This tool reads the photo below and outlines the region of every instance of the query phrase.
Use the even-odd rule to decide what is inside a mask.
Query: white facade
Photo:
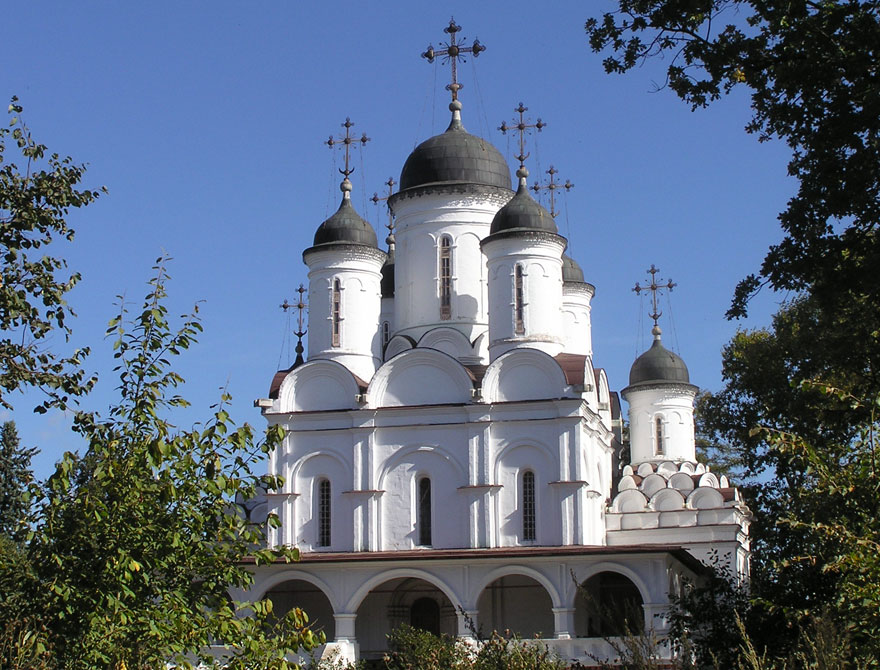
[[[643,626],[665,632],[664,613],[683,578],[696,579],[712,549],[742,574],[747,570],[749,513],[736,491],[695,460],[693,426],[693,391],[683,362],[659,344],[636,362],[625,396],[630,404],[631,461],[616,468],[621,441],[619,405],[603,370],[594,368],[591,335],[591,284],[564,275],[565,239],[545,227],[529,229],[527,215],[505,229],[499,210],[515,198],[497,150],[462,130],[455,104],[449,131],[426,142],[471,152],[461,160],[415,150],[405,165],[401,191],[389,200],[396,218],[393,242],[394,282],[381,283],[386,255],[362,234],[336,228],[331,241],[308,249],[310,317],[308,362],[276,375],[269,398],[259,401],[268,422],[286,429],[284,444],[270,457],[269,472],[284,476],[284,490],[270,494],[258,514],[277,514],[281,526],[269,530],[269,544],[297,546],[303,554],[300,564],[259,567],[250,597],[272,596],[280,607],[302,606],[324,630],[330,648],[349,658],[382,654],[386,634],[399,622],[466,637],[469,619],[486,631],[508,628],[528,637],[538,634],[567,659],[611,652],[604,640],[621,622],[603,620],[576,588],[579,583],[598,603],[633,603]],[[540,210],[517,192],[522,212]],[[665,376],[665,361],[681,379]]]

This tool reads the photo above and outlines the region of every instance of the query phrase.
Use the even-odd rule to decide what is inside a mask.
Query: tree
[[[22,448],[14,421],[3,422],[0,432],[0,536],[18,539],[22,537],[24,520],[27,516],[29,489],[32,479],[30,464],[31,459],[37,450],[33,448]]]
[[[64,298],[80,279],[79,273],[67,274],[64,259],[46,254],[46,248],[63,240],[73,240],[74,232],[66,220],[71,208],[81,208],[93,202],[101,192],[77,188],[86,168],[54,153],[48,156],[46,147],[36,142],[20,118],[22,108],[14,97],[8,109],[11,116],[8,127],[0,127],[0,269],[0,405],[10,408],[9,393],[27,387],[39,388],[48,395],[39,410],[44,411],[50,406],[65,407],[70,397],[85,394],[94,384],[95,378],[87,378],[81,366],[88,349],[78,349],[69,356],[60,357],[46,349],[47,338],[54,332],[69,336],[68,320],[74,314]],[[8,140],[20,152],[21,166],[9,161],[6,153]]]
[[[758,274],[750,275],[739,284],[729,315],[738,316],[746,313],[748,299],[765,283],[776,289],[800,291],[808,288],[817,296],[826,294],[835,303],[841,286],[878,302],[874,269],[880,265],[880,247],[877,230],[880,219],[880,49],[880,2],[863,0],[618,0],[618,11],[587,20],[586,28],[593,51],[611,50],[604,62],[605,71],[623,73],[652,58],[669,56],[665,84],[693,108],[704,107],[740,85],[750,89],[753,115],[746,129],[763,140],[777,136],[793,150],[788,173],[798,180],[798,191],[779,218],[786,235],[782,242],[770,249]]]
[[[295,549],[265,550],[263,528],[252,525],[236,503],[281,486],[279,478],[254,475],[251,468],[283,438],[281,429],[272,429],[258,443],[250,426],[235,427],[227,414],[225,393],[208,422],[180,431],[162,415],[188,403],[175,391],[184,381],[173,369],[174,357],[194,344],[201,327],[195,314],[185,318],[179,330],[172,329],[164,305],[166,276],[161,258],[142,310],[130,321],[124,305],[107,332],[114,335],[120,398],[106,418],[82,412],[75,418],[75,429],[86,439],[87,449],[81,457],[67,452],[43,487],[31,520],[34,532],[26,548],[28,578],[21,584],[28,606],[22,611],[0,613],[0,624],[25,617],[44,624],[56,667],[71,670],[98,668],[156,668],[171,662],[181,667],[214,663],[211,648],[221,652],[223,668],[292,668],[284,656],[292,651],[313,648],[321,638],[308,629],[306,615],[296,608],[284,617],[273,618],[271,601],[239,604],[228,599],[228,588],[247,588],[253,581],[246,564],[297,559]]]

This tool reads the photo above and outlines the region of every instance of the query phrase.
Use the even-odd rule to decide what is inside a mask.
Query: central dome
[[[402,169],[400,179],[400,190],[430,185],[449,183],[466,183],[511,189],[510,168],[499,151],[486,140],[468,133],[462,125],[457,109],[453,109],[453,120],[446,131],[423,142],[409,155]]]

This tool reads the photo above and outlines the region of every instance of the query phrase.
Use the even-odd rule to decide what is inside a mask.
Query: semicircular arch
[[[457,610],[462,605],[454,590],[445,582],[434,575],[424,570],[408,568],[398,568],[384,571],[365,581],[347,600],[345,613],[355,613],[368,594],[376,587],[386,582],[399,578],[415,578],[424,580],[442,592]]]

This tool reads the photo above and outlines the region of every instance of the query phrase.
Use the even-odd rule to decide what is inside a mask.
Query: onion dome
[[[380,285],[382,298],[393,298],[395,293],[395,242],[393,232],[387,236],[386,243],[388,244],[387,259],[381,270],[381,276]]]
[[[582,268],[579,265],[573,258],[568,255],[563,253],[562,258],[562,276],[563,282],[576,282],[583,283],[585,282]]]
[[[549,212],[530,196],[526,182],[529,172],[524,167],[520,167],[517,171],[519,182],[518,190],[512,199],[496,213],[491,225],[490,234],[519,231],[538,231],[556,234],[557,228],[553,218]]]
[[[654,338],[651,348],[636,359],[630,370],[629,382],[630,386],[653,383],[680,383],[689,384],[689,375],[687,367],[682,358],[663,347],[660,336],[662,332],[656,324],[652,330]]]
[[[338,210],[318,227],[314,237],[314,247],[333,244],[355,244],[378,248],[376,233],[370,224],[358,215],[351,203],[350,194],[352,187],[351,182],[346,178],[342,183],[340,187],[343,193],[343,198]]]
[[[465,183],[511,189],[510,168],[500,152],[486,140],[468,133],[461,123],[461,102],[454,99],[449,107],[453,114],[451,123],[446,131],[423,142],[409,155],[402,169],[400,180],[400,191],[423,186],[456,183]]]

